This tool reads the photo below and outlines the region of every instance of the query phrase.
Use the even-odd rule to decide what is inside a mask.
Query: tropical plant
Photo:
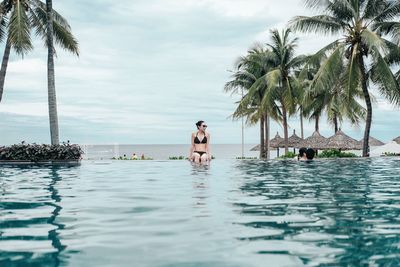
[[[357,155],[353,153],[347,152],[343,152],[339,150],[333,149],[329,149],[331,150],[325,150],[318,154],[318,157],[321,158],[350,158],[357,157]]]
[[[391,63],[400,62],[400,49],[398,45],[400,38],[400,24],[396,19],[400,14],[400,2],[387,0],[365,0],[361,1],[347,0],[306,0],[306,6],[322,11],[322,15],[310,16],[297,16],[291,22],[291,27],[296,30],[341,36],[317,52],[313,57],[314,61],[323,57],[327,57],[319,69],[312,82],[311,86],[316,91],[321,91],[325,88],[334,88],[339,78],[345,93],[342,101],[346,104],[350,104],[354,95],[361,88],[367,111],[363,147],[363,157],[368,156],[370,131],[372,119],[372,107],[369,89],[370,84],[376,85],[382,95],[388,99],[391,103],[400,104],[400,91],[398,81],[400,73],[393,73],[390,67]],[[393,40],[386,38],[391,36]]]
[[[51,140],[51,144],[59,144],[59,130],[58,125],[57,104],[56,100],[55,79],[54,56],[53,38],[54,33],[53,28],[53,17],[52,0],[46,0],[47,22],[47,37],[48,59],[47,71],[48,89],[48,98],[49,116],[50,128]]]
[[[36,162],[40,161],[57,160],[79,160],[82,158],[83,152],[79,145],[70,144],[69,142],[58,145],[52,145],[27,144],[23,141],[21,144],[17,144],[7,147],[0,147],[0,160],[4,160],[11,161],[19,160]]]
[[[12,49],[19,55],[23,56],[33,49],[31,37],[31,31],[34,30],[37,36],[44,40],[47,47],[47,16],[46,5],[39,0],[3,0],[0,4],[0,41],[6,40],[6,45],[4,51],[0,73],[0,103],[3,95],[5,80],[10,53]],[[55,41],[62,48],[74,54],[79,55],[79,50],[77,41],[71,32],[71,28],[65,18],[55,11],[53,11],[53,25]]]
[[[270,51],[260,46],[256,46],[248,52],[246,56],[239,59],[236,65],[236,70],[231,81],[227,82],[225,86],[225,91],[235,93],[237,93],[240,89],[244,91],[242,99],[239,102],[237,108],[233,114],[233,118],[237,118],[246,117],[246,124],[253,125],[260,121],[260,158],[269,158],[269,118],[271,117],[279,121],[278,107],[274,104],[267,107],[260,105],[264,96],[267,85],[264,79],[265,74],[269,71],[269,65]]]
[[[277,158],[282,159],[292,159],[296,157],[297,155],[296,153],[289,151],[286,153],[284,153],[286,154],[279,157]]]
[[[366,112],[365,108],[361,106],[357,100],[361,98],[362,94],[362,90],[354,91],[354,94],[346,102],[347,97],[346,93],[341,83],[340,79],[338,79],[336,84],[332,87],[317,88],[320,90],[316,90],[310,84],[313,78],[309,79],[310,77],[314,77],[318,69],[314,68],[308,71],[307,77],[303,83],[309,84],[305,88],[302,101],[303,113],[305,116],[315,120],[315,131],[319,131],[319,119],[325,109],[328,120],[334,127],[335,134],[340,129],[339,122],[342,123],[345,118],[349,119],[352,124],[358,125],[362,119],[364,120]],[[320,64],[318,64],[319,69]]]
[[[271,43],[267,45],[271,52],[268,61],[270,67],[263,78],[267,87],[262,102],[262,107],[264,108],[277,105],[276,103],[278,103],[283,125],[284,131],[285,154],[288,153],[288,117],[292,115],[296,112],[296,98],[297,94],[295,86],[296,81],[295,76],[295,71],[302,66],[305,56],[295,56],[295,49],[297,45],[297,38],[290,39],[291,29],[284,29],[281,34],[276,30],[271,30]]]

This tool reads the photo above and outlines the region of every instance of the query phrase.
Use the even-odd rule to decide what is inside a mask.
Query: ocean
[[[171,157],[177,157],[182,156],[186,158],[189,154],[190,145],[186,144],[173,144],[169,145],[165,144],[151,145],[142,145],[115,144],[111,145],[81,145],[85,153],[83,157],[84,159],[93,160],[104,160],[126,156],[128,159],[135,153],[139,159],[142,154],[147,158],[151,158],[155,160],[167,160]],[[242,144],[213,144],[211,147],[211,154],[217,159],[235,159],[242,156]],[[244,156],[254,158],[259,156],[259,151],[249,151],[257,144],[244,144]],[[277,150],[271,150],[270,155],[270,159],[273,159],[277,157]],[[357,150],[351,150],[350,152],[357,154],[355,155],[361,156],[361,151]],[[284,148],[280,148],[279,155],[283,155],[284,151]],[[289,148],[289,151],[293,151],[293,148]],[[296,148],[296,153],[299,151]],[[373,150],[374,146],[370,149]]]
[[[117,158],[126,155],[129,159],[134,153],[140,158],[143,153],[146,158],[149,157],[155,160],[167,160],[171,157],[177,157],[181,156],[188,157],[189,153],[190,145],[186,144],[179,144],[169,145],[165,144],[161,145],[137,145],[116,144],[112,145],[81,145],[85,153],[84,155],[84,159],[93,159],[95,160]],[[242,153],[242,144],[213,144],[211,147],[211,154],[217,159],[234,159],[237,157],[241,157]],[[250,151],[256,144],[246,144],[244,147],[244,157],[259,157],[259,151]],[[276,158],[276,151],[271,151],[271,158]]]

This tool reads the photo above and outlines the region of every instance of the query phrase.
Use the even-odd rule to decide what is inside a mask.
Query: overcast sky
[[[70,140],[75,143],[98,144],[102,143],[159,144],[181,144],[190,142],[190,133],[195,130],[194,123],[201,119],[208,123],[213,143],[241,143],[241,123],[228,118],[235,108],[234,102],[239,98],[223,92],[224,83],[228,81],[235,60],[242,55],[256,42],[266,43],[269,39],[269,29],[283,29],[292,16],[308,14],[300,0],[104,0],[76,0],[66,1],[54,0],[54,8],[68,19],[80,44],[80,58],[75,57],[57,49],[56,70],[56,83],[61,141]],[[7,75],[3,100],[0,104],[0,144],[9,144],[22,141],[44,143],[50,143],[47,104],[47,83],[46,68],[47,52],[40,40],[35,39],[35,51],[22,58],[12,54]],[[372,135],[385,141],[400,135],[400,117],[397,109],[378,98],[374,108]],[[329,41],[330,37],[295,34],[300,37],[298,53],[312,53]],[[245,137],[246,143],[258,143],[258,127],[247,127]],[[343,129],[357,139],[362,137],[364,125],[357,128],[344,123]],[[321,133],[329,137],[333,131],[331,126],[321,121]],[[300,132],[298,118],[290,118],[290,127]],[[312,133],[313,123],[306,122],[305,129],[306,136]],[[273,136],[277,130],[282,135],[282,126],[272,123]]]

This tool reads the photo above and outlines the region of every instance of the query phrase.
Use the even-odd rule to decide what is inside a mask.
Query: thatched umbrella
[[[274,148],[278,148],[279,150],[279,146],[280,142],[284,141],[284,138],[280,137],[279,133],[277,131],[277,133],[274,138],[273,137],[270,141],[270,147]]]
[[[309,137],[308,137],[301,142],[299,143],[300,147],[306,147],[316,149],[316,150],[321,149],[325,149],[327,144],[327,140],[329,140],[323,136],[317,131],[316,131]]]
[[[381,146],[385,144],[381,141],[375,138],[370,136],[369,138],[369,142],[368,142],[370,146]],[[362,138],[359,142],[361,142],[362,145],[364,140]]]
[[[273,137],[270,141],[270,147],[275,148],[277,148],[277,157],[279,157],[279,146],[280,148],[279,144],[285,139],[281,137],[280,136],[278,132],[277,133],[274,138]]]
[[[269,146],[273,148],[277,148],[278,150],[278,157],[279,155],[279,146],[278,146],[281,141],[284,140],[282,137],[281,138],[278,132],[277,132],[276,136],[270,140]],[[260,145],[258,145],[250,149],[252,151],[259,151],[260,149]]]
[[[299,143],[303,141],[303,139],[296,135],[295,130],[293,130],[293,134],[288,139],[288,147],[290,147],[294,148],[294,154],[295,152],[295,148],[298,147],[299,147]],[[285,146],[285,142],[284,139],[279,143],[279,147],[283,147]]]
[[[399,144],[400,144],[400,136],[397,137],[392,140],[394,141]]]
[[[356,140],[345,134],[339,129],[334,135],[328,138],[326,146],[327,149],[350,150],[358,150],[362,149],[362,144]]]

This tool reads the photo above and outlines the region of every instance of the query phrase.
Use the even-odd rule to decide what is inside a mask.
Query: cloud
[[[235,108],[236,95],[232,97],[223,92],[223,86],[230,76],[228,70],[232,69],[236,58],[244,54],[254,42],[264,43],[269,40],[269,29],[274,28],[282,29],[293,16],[308,13],[301,1],[283,0],[279,1],[265,0],[134,0],[101,0],[95,1],[84,0],[80,1],[56,1],[53,6],[68,19],[80,44],[80,58],[58,48],[56,62],[56,86],[61,135],[63,140],[69,139],[86,143],[186,143],[195,122],[200,119],[207,120],[215,143],[240,143],[240,121],[233,121],[228,118]],[[12,54],[7,77],[4,97],[0,107],[1,143],[17,142],[21,140],[48,141],[47,80],[47,52],[40,40],[35,40],[35,51],[22,59]],[[301,37],[297,53],[312,53],[329,42],[330,38],[313,35],[296,34]],[[374,124],[384,128],[382,122],[386,122],[385,112],[392,112],[383,100],[379,100],[374,115]],[[246,143],[258,143],[258,126],[246,128]],[[331,126],[321,120],[321,131],[328,136],[331,132]],[[289,124],[299,132],[298,120],[292,118]],[[312,133],[313,123],[306,122],[305,128],[307,133]],[[281,126],[272,122],[272,133],[278,130],[282,133]],[[346,125],[352,134],[359,135],[363,132]],[[390,136],[389,132],[378,132],[384,136]],[[389,127],[385,127],[389,131],[395,131]]]

